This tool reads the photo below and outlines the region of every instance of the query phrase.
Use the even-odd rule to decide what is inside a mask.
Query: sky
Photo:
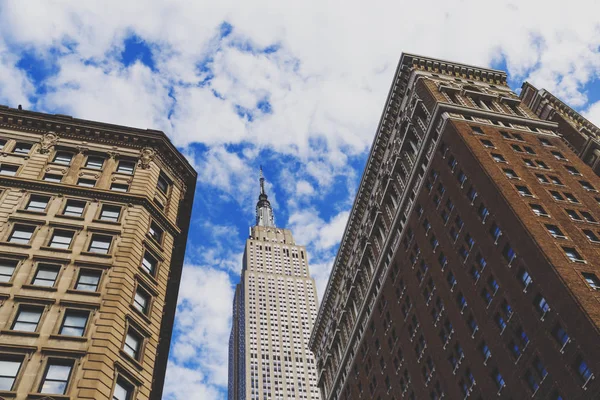
[[[47,0],[0,0],[0,104],[136,127],[164,130],[199,173],[164,395],[164,400],[209,400],[226,398],[227,374],[227,350],[234,285],[239,281],[241,257],[259,191],[258,166],[263,165],[277,226],[291,228],[297,243],[307,245],[311,270],[321,296],[344,229],[399,57],[403,51],[444,59],[508,70],[510,86],[517,91],[525,80],[550,91],[598,125],[600,121],[600,6],[597,0],[542,0],[512,1],[449,0],[424,3],[404,0],[387,1],[321,0],[287,1],[175,0],[117,1]]]

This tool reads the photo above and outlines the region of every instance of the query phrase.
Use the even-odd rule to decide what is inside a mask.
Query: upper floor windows
[[[538,139],[543,146],[553,146],[551,142],[547,139],[545,138],[541,138],[542,137],[538,138]]]
[[[92,155],[91,155],[87,157],[85,165],[86,168],[95,169],[100,169],[104,166],[105,158],[100,156]]]
[[[73,153],[65,151],[57,151],[53,160],[53,162],[58,164],[65,165],[70,165],[72,161],[73,157]]]
[[[588,191],[594,192],[598,192],[597,191],[593,185],[590,182],[581,180],[579,182],[584,189]]]
[[[591,273],[585,273],[585,272],[581,274],[584,278],[587,284],[594,290],[600,290],[600,280],[595,274]]]
[[[551,151],[551,153],[557,160],[566,161],[567,161],[567,159],[561,152],[557,151]]]
[[[0,175],[13,176],[17,174],[19,167],[18,165],[14,165],[2,163],[1,165],[0,163]]]
[[[43,181],[49,182],[58,183],[62,181],[63,176],[59,174],[47,173],[42,177]]]
[[[129,188],[129,185],[120,183],[113,182],[110,187],[110,190],[118,192],[128,192]]]
[[[146,251],[145,252],[142,261],[142,268],[151,275],[153,276],[155,275],[158,262],[157,258],[153,256],[150,252]]]
[[[565,169],[572,175],[581,175],[581,173],[574,167],[570,165],[564,165]]]
[[[0,391],[12,391],[14,388],[16,379],[18,375],[21,368],[22,359],[14,356],[6,355],[2,355],[0,358]]]
[[[49,287],[54,287],[59,274],[61,268],[60,265],[46,264],[39,264],[35,275],[32,282],[32,285],[42,286]]]
[[[25,208],[27,211],[40,212],[40,213],[45,212],[47,207],[50,200],[50,196],[35,195],[31,195],[29,200]]]
[[[502,163],[506,163],[507,162],[505,158],[500,154],[494,153],[491,154],[491,155],[494,160],[494,161]]]
[[[11,330],[29,332],[36,332],[44,310],[44,308],[38,306],[20,305],[15,318],[13,322]]]
[[[150,225],[149,232],[150,237],[159,243],[162,243],[162,240],[164,232],[162,228],[160,228],[156,222],[152,221]]]
[[[55,229],[51,238],[48,245],[49,247],[57,249],[70,249],[73,239],[75,235],[75,231],[58,229]]]
[[[92,292],[96,292],[98,289],[101,277],[101,271],[81,269],[79,273],[74,289],[77,290]]]
[[[72,360],[58,359],[49,359],[41,384],[39,392],[46,394],[57,394],[62,395],[66,394],[68,386],[71,376],[74,363]]]
[[[83,213],[87,202],[73,199],[68,199],[65,204],[62,215],[68,216],[81,217]]]
[[[488,148],[495,148],[495,145],[490,140],[484,139],[482,139],[480,140],[483,145]]]
[[[9,237],[8,242],[16,244],[21,244],[28,245],[35,231],[35,226],[30,225],[16,224],[13,229]]]
[[[161,172],[158,179],[157,183],[157,187],[162,193],[167,194],[170,186],[170,183],[167,177]]]
[[[133,386],[121,378],[118,378],[115,386],[112,398],[112,400],[133,400],[133,394],[134,390]]]
[[[132,175],[135,169],[136,162],[129,160],[120,160],[117,167],[117,171],[115,172]]]
[[[66,310],[64,318],[62,324],[60,328],[59,333],[61,335],[75,336],[82,337],[84,336],[87,324],[89,317],[89,312],[81,310]]]
[[[14,148],[13,149],[13,153],[27,155],[31,150],[34,144],[22,142],[17,142]]]
[[[113,240],[112,236],[106,235],[97,234],[93,234],[89,246],[88,251],[92,253],[101,254],[109,254]]]
[[[0,282],[8,282],[11,280],[18,263],[16,260],[8,259],[0,259]]]
[[[84,178],[79,178],[77,182],[78,187],[79,186],[86,187],[95,187],[96,183],[96,180],[92,179]]]
[[[103,221],[114,222],[118,222],[120,218],[121,211],[121,207],[119,206],[104,204],[101,209],[99,217],[99,219]]]

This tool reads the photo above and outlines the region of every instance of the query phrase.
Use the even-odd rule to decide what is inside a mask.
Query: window
[[[585,229],[584,228],[583,232],[586,236],[591,242],[600,242],[600,240],[593,231]]]
[[[478,210],[478,214],[482,220],[483,221],[485,222],[486,219],[489,214],[489,210],[487,209],[483,203],[482,203],[479,208]]]
[[[561,194],[559,192],[555,191],[550,191],[551,196],[557,201],[563,201],[565,200]]]
[[[59,334],[64,335],[73,336],[77,336],[81,337],[84,336],[85,330],[89,316],[89,312],[85,311],[77,310],[67,310],[60,329]]]
[[[494,239],[496,243],[502,234],[502,232],[500,228],[494,223],[491,227],[489,232]]]
[[[116,183],[112,183],[110,187],[110,190],[120,192],[127,192],[129,189],[129,185],[125,184]]]
[[[561,347],[563,347],[568,343],[570,339],[569,336],[563,328],[558,324],[553,330],[552,333],[553,336]]]
[[[563,233],[558,226],[554,225],[546,224],[545,226],[548,232],[555,238],[567,239],[566,238],[566,237]]]
[[[5,145],[7,141],[3,139],[0,139],[0,150],[3,150]]]
[[[549,177],[553,184],[563,186],[563,184],[561,180],[558,177],[554,176],[549,176]]]
[[[15,382],[20,370],[22,362],[22,359],[11,357],[4,354],[0,360],[0,390],[5,391],[13,391]]]
[[[536,160],[537,166],[540,168],[544,169],[549,170],[550,168],[546,163],[540,160]]]
[[[120,217],[121,207],[119,206],[110,205],[104,204],[101,209],[100,216],[99,220],[113,222],[118,222]]]
[[[597,191],[593,186],[592,184],[586,181],[581,180],[579,182],[584,189],[588,191],[596,192]]]
[[[39,264],[37,271],[33,279],[32,283],[33,285],[49,287],[54,287],[61,267],[59,265],[45,264]]]
[[[0,175],[12,176],[16,176],[19,167],[16,165],[4,164],[0,164]]]
[[[551,151],[551,153],[557,160],[566,161],[568,161],[567,160],[561,152],[557,151]]]
[[[85,165],[86,168],[97,169],[102,169],[104,162],[105,158],[98,156],[88,156]]]
[[[457,164],[457,160],[453,157],[455,156],[450,156],[449,160],[448,161],[448,165],[453,171]]]
[[[569,165],[565,165],[565,167],[570,174],[573,175],[581,175],[579,171],[574,167]]]
[[[133,388],[130,384],[123,380],[124,379],[119,378],[116,383],[113,395],[111,400],[132,400],[133,392]]]
[[[70,165],[73,157],[73,154],[69,152],[63,151],[58,151],[55,155],[53,162],[56,163],[64,165]]]
[[[514,139],[520,141],[525,141],[521,135],[516,133],[514,133],[512,134]]]
[[[150,225],[149,232],[150,237],[156,241],[156,242],[161,243],[163,235],[163,230],[154,222],[153,221]]]
[[[157,183],[157,187],[162,193],[167,194],[169,189],[170,184],[168,180],[165,175],[161,172],[158,179]]]
[[[520,185],[516,185],[516,187],[518,191],[521,196],[532,197],[533,197],[533,195],[529,189],[525,186]]]
[[[12,330],[19,331],[36,332],[43,312],[43,308],[39,307],[29,306],[20,306],[15,319],[12,326]]]
[[[512,137],[508,132],[504,131],[499,131],[499,133],[504,137],[502,138],[508,139],[512,139]]]
[[[75,289],[83,291],[96,292],[98,288],[101,276],[101,272],[97,271],[89,270],[81,270],[75,285]]]
[[[148,314],[151,296],[144,290],[138,286],[135,293],[134,297],[134,301],[133,303],[135,308],[143,314],[146,315]]]
[[[573,262],[585,262],[582,257],[575,248],[569,247],[563,247],[563,249],[568,258]]]
[[[28,203],[25,209],[29,211],[40,212],[45,212],[50,198],[49,196],[33,195],[31,195]]]
[[[581,214],[587,222],[593,223],[597,223],[597,221],[595,219],[589,212],[585,211],[580,211]]]
[[[571,193],[568,192],[564,192],[563,194],[568,200],[569,201],[573,203],[579,203],[578,199]]]
[[[514,170],[505,168],[507,169],[503,169],[503,171],[508,178],[511,179],[518,179],[519,177]]]
[[[473,186],[471,186],[467,194],[467,196],[471,202],[472,203],[473,203],[478,195],[476,191]]]
[[[503,156],[499,154],[493,153],[491,155],[494,160],[495,161],[501,163],[505,163],[507,162]]]
[[[79,186],[86,187],[94,187],[96,183],[96,180],[93,179],[79,178],[77,182],[78,187]]]
[[[485,139],[482,139],[481,142],[485,147],[491,148],[495,148],[494,144],[489,140]]]
[[[17,261],[16,260],[4,259],[0,259],[0,282],[8,282],[11,280],[17,265]]]
[[[16,224],[10,236],[8,242],[16,244],[29,244],[31,238],[35,230],[35,226]]]
[[[63,176],[58,174],[46,173],[43,177],[43,181],[57,183],[61,182]]]
[[[74,361],[57,359],[50,359],[49,361],[41,384],[40,393],[55,394],[65,395],[71,375]]]
[[[581,379],[586,383],[591,379],[593,375],[587,364],[582,358],[583,357],[579,356],[575,365],[576,365],[576,370]]]
[[[92,253],[103,254],[108,254],[112,243],[112,237],[107,235],[93,234],[89,246],[88,251]]]
[[[123,349],[125,353],[132,357],[134,360],[139,360],[141,353],[142,337],[137,333],[130,329],[129,330],[126,336]]]
[[[539,174],[535,174],[535,175],[540,183],[549,183],[549,181],[546,177],[545,175]]]
[[[69,199],[68,199],[66,203],[65,207],[63,211],[63,215],[68,216],[81,217],[83,214],[86,204],[86,202],[77,200]]]
[[[62,249],[69,249],[71,245],[75,232],[73,231],[55,229],[48,246],[53,248]]]
[[[516,256],[516,254],[508,242],[504,247],[503,251],[502,253],[505,259],[508,263],[510,266],[510,264]]]
[[[485,341],[481,343],[480,349],[485,361],[487,361],[491,356],[491,351],[485,342]]]
[[[493,374],[492,376],[499,390],[500,390],[505,386],[505,382],[501,374],[496,370]]]
[[[583,276],[586,281],[590,287],[594,290],[600,290],[600,280],[595,274],[591,273],[582,273]]]
[[[467,179],[467,177],[463,171],[462,170],[458,172],[457,178],[462,187]]]
[[[523,152],[523,151],[520,146],[515,144],[511,144],[511,147],[514,151],[519,152]]]
[[[29,154],[30,150],[31,150],[33,145],[29,143],[17,142],[13,150],[13,153],[18,154],[23,154],[25,155]]]
[[[532,148],[528,146],[524,146],[525,151],[530,154],[536,154],[536,153]]]
[[[551,142],[548,139],[544,138],[538,138],[538,139],[543,146],[552,146]]]
[[[156,271],[156,268],[158,263],[157,259],[153,256],[147,251],[145,251],[142,262],[142,266],[149,274],[154,275]]]
[[[131,175],[134,171],[135,167],[135,162],[128,160],[122,160],[118,162],[117,172]]]
[[[525,159],[524,157],[523,161],[526,166],[531,167],[536,167],[536,166],[533,162],[533,161],[529,159]]]
[[[580,221],[584,221],[583,220],[575,210],[567,209],[565,209],[566,212],[572,220]]]
[[[470,126],[471,129],[474,133],[481,134],[483,135],[484,133],[480,127],[474,126]]]
[[[550,307],[544,297],[540,295],[539,295],[534,299],[534,304],[536,308],[540,314],[545,315],[549,310],[550,312]]]
[[[530,207],[534,213],[535,214],[538,216],[542,216],[547,217],[549,216],[546,211],[541,205],[535,204],[530,204]]]

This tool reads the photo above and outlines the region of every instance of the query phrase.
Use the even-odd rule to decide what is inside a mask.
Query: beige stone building
[[[160,399],[162,391],[197,173],[161,131],[145,130],[0,107],[0,398],[33,399]]]

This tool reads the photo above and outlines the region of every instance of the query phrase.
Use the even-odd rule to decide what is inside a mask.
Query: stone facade
[[[0,398],[109,399],[161,399],[196,178],[196,173],[162,132],[137,129],[2,107],[0,113],[0,369]]]
[[[493,398],[587,399],[599,396],[600,347],[599,264],[600,179],[561,138],[559,124],[538,118],[507,86],[504,72],[408,54],[402,55],[309,344],[317,359],[318,379],[323,399],[484,399]]]

